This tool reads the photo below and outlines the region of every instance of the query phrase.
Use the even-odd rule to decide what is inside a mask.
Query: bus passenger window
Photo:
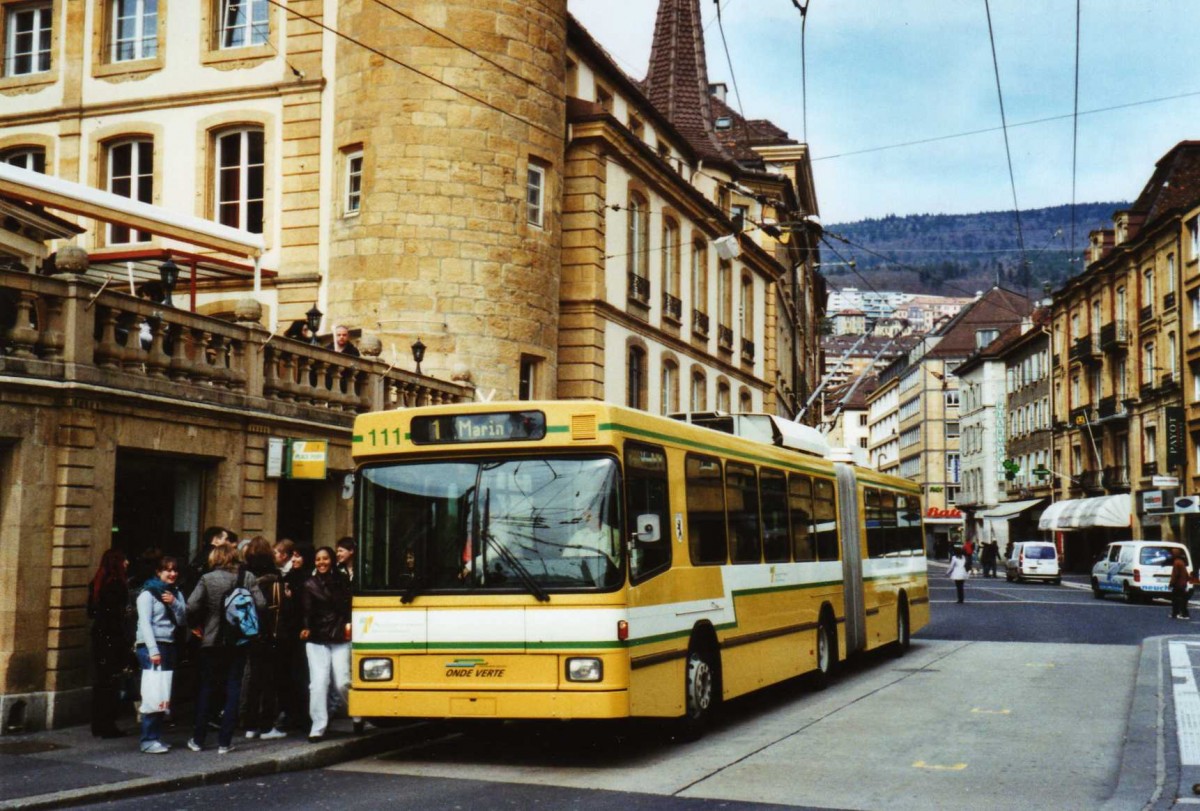
[[[817,477],[814,481],[814,514],[816,529],[816,542],[818,561],[835,561],[840,559],[838,537],[837,516],[833,481]]]
[[[726,562],[726,532],[724,492],[720,462],[716,458],[689,454],[685,461],[685,482],[687,502],[688,542],[692,562],[696,564],[722,564]]]
[[[906,542],[897,532],[896,503],[896,493],[885,490],[881,490],[879,494],[879,514],[881,525],[881,530],[886,548],[885,553],[888,557],[907,556]]]
[[[868,558],[880,558],[885,556],[887,551],[887,541],[881,520],[880,491],[874,488],[864,488],[864,519]]]
[[[653,514],[659,516],[660,540],[653,542],[633,541],[631,563],[631,578],[636,582],[668,568],[670,564],[674,537],[670,516],[667,464],[666,456],[662,448],[629,442],[625,448],[626,510],[631,531],[637,531],[633,524],[640,515]]]
[[[785,562],[789,560],[789,546],[786,479],[782,471],[763,469],[760,475],[762,508],[764,551],[765,562]]]
[[[922,515],[919,497],[899,495],[897,499],[897,517],[898,533],[912,554],[919,555],[924,552],[924,542],[922,530]]]
[[[729,462],[726,466],[726,497],[729,525],[730,558],[735,563],[760,563],[762,558],[761,549],[758,484],[756,472],[753,466]]]
[[[812,481],[807,475],[791,474],[789,478],[789,502],[792,524],[792,549],[793,557],[796,562],[811,562],[817,560],[815,541],[812,524],[813,516]]]

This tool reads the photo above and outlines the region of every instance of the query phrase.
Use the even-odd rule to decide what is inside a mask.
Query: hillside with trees
[[[965,214],[926,214],[888,217],[826,225],[826,241],[822,248],[821,270],[833,288],[872,286],[876,289],[945,295],[971,295],[999,283],[1011,289],[1039,296],[1046,282],[1056,287],[1082,270],[1081,258],[1092,230],[1112,227],[1113,213],[1130,205],[1123,202],[1100,202],[1075,205],[1075,245],[1069,246],[1072,222],[1072,206],[1065,205],[1022,211],[1020,216],[1027,272],[1023,272],[1016,219],[1012,211]],[[856,263],[853,269],[843,264],[852,260]]]

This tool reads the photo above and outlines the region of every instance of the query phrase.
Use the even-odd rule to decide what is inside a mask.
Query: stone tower
[[[340,175],[348,174],[346,157],[362,150],[362,209],[348,216],[340,199],[333,208],[328,265],[328,311],[337,319],[382,337],[384,358],[411,369],[410,345],[419,337],[427,348],[422,370],[445,380],[465,365],[482,394],[494,389],[497,400],[516,397],[522,360],[538,368],[534,395],[552,398],[556,369],[565,115],[564,79],[567,17],[565,0],[443,0],[403,5],[395,11],[368,0],[339,3],[337,29],[376,51],[340,39],[337,45],[332,136]],[[530,224],[527,200],[530,166],[543,179],[541,224]],[[345,188],[345,176],[334,179],[333,189]]]

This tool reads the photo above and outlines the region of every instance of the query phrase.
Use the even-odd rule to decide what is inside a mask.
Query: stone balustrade
[[[114,392],[189,401],[349,425],[355,413],[472,400],[472,389],[395,369],[376,359],[351,357],[268,332],[254,321],[233,322],[190,313],[121,293],[73,276],[37,276],[18,271],[0,270],[0,374],[68,383]]]

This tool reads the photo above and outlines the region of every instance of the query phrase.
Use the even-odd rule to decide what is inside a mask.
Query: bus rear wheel
[[[717,690],[718,676],[715,662],[711,653],[702,647],[689,650],[685,678],[685,694],[686,708],[680,724],[680,737],[684,740],[695,740],[702,736],[710,723],[718,700]]]
[[[897,607],[897,638],[895,643],[894,650],[896,656],[903,656],[909,649],[911,642],[911,633],[907,602],[902,599]]]
[[[831,682],[837,656],[836,651],[836,637],[833,632],[831,625],[826,619],[822,619],[816,630],[816,668],[812,678],[815,689],[824,690]]]

